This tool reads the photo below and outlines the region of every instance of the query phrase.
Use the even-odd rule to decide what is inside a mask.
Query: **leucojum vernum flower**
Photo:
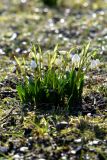
[[[64,51],[64,54],[60,54],[63,52],[58,51],[58,46],[55,47],[54,51],[48,51],[47,53],[43,53],[41,50],[40,46],[34,46],[33,47],[30,54],[31,54],[30,71],[28,70],[29,74],[27,72],[27,71],[23,74],[22,75],[21,79],[22,77],[23,82],[17,85],[17,88],[18,94],[23,105],[24,104],[30,104],[32,105],[27,105],[27,110],[33,110],[34,108],[30,106],[36,106],[37,110],[38,109],[42,107],[45,111],[48,105],[48,109],[53,108],[57,108],[64,110],[66,109],[70,113],[78,112],[82,110],[82,96],[84,85],[84,80],[87,73],[90,69],[98,69],[101,63],[100,63],[99,59],[95,59],[91,56],[96,54],[95,53],[94,51],[90,52],[88,50],[90,45],[89,43],[86,45],[84,45],[80,53],[78,51],[76,48],[70,49],[70,51]],[[37,54],[36,50],[36,47],[38,47],[39,52]],[[15,58],[18,63],[19,63],[17,58]],[[28,75],[31,77],[29,78],[28,79]],[[21,64],[20,67],[22,67]],[[24,79],[23,77],[24,74]]]

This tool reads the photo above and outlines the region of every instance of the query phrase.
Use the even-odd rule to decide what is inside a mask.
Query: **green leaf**
[[[16,88],[18,92],[19,97],[22,102],[24,102],[25,98],[25,89],[22,85],[18,85]]]

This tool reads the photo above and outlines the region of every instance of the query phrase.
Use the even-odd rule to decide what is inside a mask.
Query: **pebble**
[[[76,143],[80,143],[82,141],[80,137],[79,139],[75,139],[74,142]]]
[[[28,147],[22,147],[21,146],[20,151],[25,153],[26,152],[28,151]]]
[[[20,155],[16,154],[13,156],[13,159],[16,160],[21,160],[21,159]]]
[[[98,145],[100,141],[98,140],[93,140],[95,141],[91,141],[90,140],[89,145]]]

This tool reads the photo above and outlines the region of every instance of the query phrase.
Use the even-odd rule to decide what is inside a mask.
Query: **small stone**
[[[21,146],[20,151],[25,153],[26,152],[28,151],[28,147],[22,147]]]
[[[91,141],[90,140],[89,145],[98,145],[99,144],[99,140],[93,140],[95,141]]]
[[[99,144],[99,140],[94,140],[93,143],[95,145]]]
[[[80,137],[79,139],[75,139],[74,142],[76,143],[80,143],[82,141]]]
[[[17,154],[16,153],[13,157],[14,160],[20,160],[21,159],[20,155]]]
[[[87,116],[90,117],[91,115],[91,113],[88,113]]]
[[[75,152],[77,151],[73,150],[72,149],[71,154],[75,154],[74,155],[77,153]]]
[[[67,158],[68,157],[64,156],[60,159],[65,160],[67,160]]]

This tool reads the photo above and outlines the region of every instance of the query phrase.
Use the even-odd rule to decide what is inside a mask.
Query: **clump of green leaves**
[[[48,51],[50,52],[43,53],[41,50],[40,46],[33,46],[31,51],[30,54],[31,62],[27,71],[26,67],[26,63],[24,59],[23,62],[24,66],[23,68],[17,58],[15,58],[20,68],[22,75],[22,80],[21,84],[18,84],[17,87],[18,94],[23,104],[30,104],[26,106],[28,109],[28,106],[30,110],[35,109],[30,106],[36,106],[38,109],[42,107],[45,111],[46,108],[50,109],[52,107],[58,107],[63,109],[67,109],[70,113],[77,112],[81,110],[82,101],[82,97],[84,82],[84,77],[86,74],[89,68],[89,66],[95,68],[97,67],[97,61],[99,66],[99,61],[91,60],[91,56],[95,54],[95,52],[90,52],[88,51],[89,47],[89,42],[87,45],[83,46],[82,50],[80,54],[78,54],[78,50],[75,48],[73,48],[68,51],[59,51],[58,48],[58,44],[55,48],[53,52]],[[76,52],[73,55],[72,52]]]

